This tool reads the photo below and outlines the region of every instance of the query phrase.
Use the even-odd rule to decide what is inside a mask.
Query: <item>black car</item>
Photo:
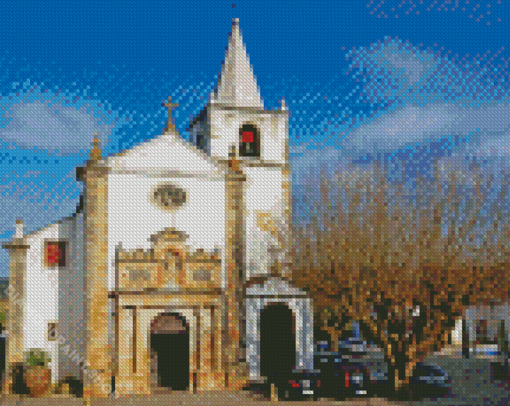
[[[317,397],[341,399],[356,397],[364,397],[370,395],[370,374],[368,369],[361,363],[348,359],[340,353],[330,352],[324,352],[315,356],[315,367],[321,371],[320,386],[317,390]]]
[[[279,399],[298,400],[309,398],[315,400],[320,389],[321,385],[321,370],[294,369],[289,377],[278,389],[278,395]]]
[[[338,351],[345,355],[351,356],[351,358],[360,358],[367,355],[367,343],[360,339],[354,338],[350,338],[339,342],[339,346]]]
[[[427,365],[423,363],[418,363],[415,367],[411,378],[408,384],[404,386],[398,394],[395,394],[394,388],[390,386],[387,375],[382,379],[372,380],[372,390],[375,395],[391,398],[398,398],[404,400],[420,400],[424,398],[435,398],[447,396],[451,391],[451,379],[444,370],[437,366],[433,365]]]
[[[505,359],[505,360],[497,362],[491,362],[491,381],[510,381],[510,363],[508,359]]]
[[[249,389],[255,394],[261,395],[268,400],[271,396],[271,385],[274,384],[277,394],[279,400],[289,400],[316,399],[317,389],[321,384],[321,371],[306,369],[294,369],[290,372],[275,372],[266,377],[262,377],[261,381],[250,385]]]

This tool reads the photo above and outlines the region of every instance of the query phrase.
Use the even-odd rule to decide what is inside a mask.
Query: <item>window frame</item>
[[[67,255],[68,243],[66,240],[58,239],[47,239],[43,241],[43,263],[46,268],[55,269],[61,269],[66,267],[67,263]],[[63,256],[59,260],[59,264],[50,263],[48,256],[48,247],[53,244],[59,244],[59,252],[63,251]]]
[[[54,342],[52,341],[57,341],[58,337],[58,324],[54,321],[49,321],[47,324],[47,341]],[[51,331],[55,331],[54,336],[52,336],[50,335]]]
[[[241,157],[256,158],[260,158],[261,154],[260,131],[258,127],[254,124],[246,123],[241,125],[239,129],[239,156]],[[255,148],[255,153],[246,153],[246,144],[248,143],[243,142],[243,132],[252,130],[253,132]]]

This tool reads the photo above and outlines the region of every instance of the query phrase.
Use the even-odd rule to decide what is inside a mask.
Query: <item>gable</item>
[[[219,166],[203,152],[199,150],[194,146],[173,133],[167,132],[154,139],[136,146],[133,148],[122,153],[111,156],[106,159],[107,166],[113,169],[140,170],[161,170],[173,172],[192,174],[226,174],[225,168]]]

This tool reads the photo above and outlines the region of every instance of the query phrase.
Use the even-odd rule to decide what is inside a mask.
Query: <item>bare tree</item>
[[[457,170],[440,171],[437,163],[431,180],[424,176],[418,177],[415,189],[405,188],[403,183],[389,184],[386,167],[377,163],[373,171],[356,170],[338,175],[334,182],[322,176],[320,200],[315,203],[321,209],[308,225],[294,230],[293,261],[293,281],[300,287],[310,292],[314,300],[315,312],[321,328],[329,333],[334,343],[350,320],[359,320],[363,336],[381,345],[390,370],[390,378],[398,392],[408,383],[414,366],[432,352],[438,351],[448,343],[448,337],[467,306],[486,304],[489,300],[504,301],[508,299],[509,284],[507,239],[510,229],[503,207],[509,186],[504,177],[499,195],[490,207],[484,207],[484,197],[493,187],[491,178],[474,172],[469,176]],[[332,217],[332,207],[337,209]],[[465,193],[470,187],[473,193]]]

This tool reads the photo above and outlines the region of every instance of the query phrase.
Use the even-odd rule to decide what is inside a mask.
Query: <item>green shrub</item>
[[[31,350],[26,353],[25,360],[25,364],[28,366],[47,366],[50,361],[51,363],[51,360],[49,356],[45,351],[39,350]]]

